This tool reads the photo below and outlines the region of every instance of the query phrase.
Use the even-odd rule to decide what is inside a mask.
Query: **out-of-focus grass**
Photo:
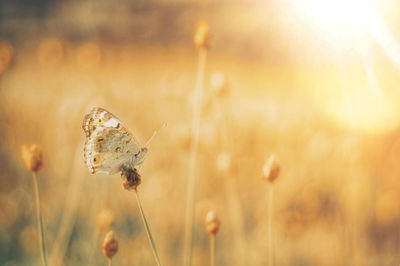
[[[212,208],[218,211],[221,227],[218,237],[216,265],[240,265],[239,260],[251,265],[262,265],[266,263],[267,238],[266,187],[261,178],[263,164],[270,153],[278,154],[281,162],[281,175],[275,184],[274,229],[276,262],[281,265],[317,265],[353,263],[360,265],[389,265],[398,261],[400,213],[398,204],[400,184],[398,180],[400,152],[397,129],[374,135],[353,131],[330,116],[323,108],[323,97],[315,90],[337,86],[322,79],[312,67],[299,71],[295,65],[283,65],[275,68],[221,53],[211,54],[206,76],[204,103],[202,111],[198,165],[198,184],[194,230],[194,265],[206,265],[208,261],[208,236],[202,223],[206,212]],[[118,175],[90,174],[83,162],[84,135],[81,129],[82,116],[93,106],[101,106],[116,114],[144,143],[161,124],[167,123],[154,140],[142,170],[143,183],[139,188],[162,261],[166,265],[178,265],[182,257],[184,226],[184,203],[190,136],[191,95],[196,69],[196,52],[179,47],[113,45],[93,42],[71,43],[50,39],[13,49],[14,58],[0,77],[0,134],[1,140],[0,158],[0,265],[35,265],[39,263],[34,215],[34,204],[29,174],[25,172],[18,153],[20,144],[27,142],[38,142],[43,149],[45,166],[40,176],[43,216],[50,255],[70,203],[77,208],[71,210],[71,229],[66,231],[67,240],[64,265],[87,265],[95,236],[95,216],[106,207],[115,212],[115,220],[112,226],[119,238],[119,252],[113,259],[113,265],[151,265],[153,260],[132,193],[122,190]],[[230,94],[222,99],[213,94],[208,81],[214,71],[223,72],[230,85]],[[218,172],[216,160],[221,152],[228,153],[231,159],[229,172]],[[92,264],[97,265],[104,263],[98,242]],[[332,71],[327,78],[334,80],[338,72]],[[240,214],[241,223],[230,219]]]

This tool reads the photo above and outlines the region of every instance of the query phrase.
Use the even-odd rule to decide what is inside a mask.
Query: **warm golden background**
[[[372,1],[262,0],[203,1],[177,0],[128,1],[120,0],[0,0],[0,266],[40,265],[32,178],[20,159],[20,146],[24,143],[37,143],[43,148],[45,166],[39,176],[46,241],[52,265],[107,265],[99,247],[109,225],[97,215],[101,213],[113,221],[109,227],[115,230],[120,242],[120,249],[113,261],[113,265],[155,265],[143,228],[134,194],[121,189],[120,175],[90,174],[83,162],[83,146],[85,138],[81,125],[84,114],[94,106],[101,106],[116,114],[144,143],[161,124],[167,123],[151,143],[150,152],[141,170],[143,179],[138,191],[164,265],[182,265],[182,258],[193,89],[197,70],[197,51],[192,42],[196,23],[200,18],[208,21],[213,39],[213,47],[208,53],[203,94],[196,192],[193,265],[209,265],[208,237],[203,224],[206,211],[215,208],[221,221],[216,248],[217,265],[267,265],[267,184],[261,177],[263,165],[270,154],[275,153],[281,163],[281,176],[275,181],[274,230],[276,265],[399,265],[400,261],[400,42],[400,3],[392,0]],[[215,83],[222,78],[228,93],[219,93]],[[229,170],[222,171],[220,166],[230,158]]]

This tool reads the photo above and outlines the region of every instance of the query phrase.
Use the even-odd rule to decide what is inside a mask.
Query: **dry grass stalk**
[[[140,199],[137,191],[137,187],[140,185],[141,181],[141,177],[137,170],[138,169],[132,168],[134,169],[129,168],[127,169],[123,168],[121,172],[121,177],[123,181],[123,185],[122,183],[123,188],[129,191],[134,190],[140,211],[143,223],[152,249],[155,260],[158,266],[161,266],[160,258],[159,257],[155,244],[154,240],[152,236],[151,231],[144,213]]]
[[[205,228],[208,233],[209,233],[210,237],[210,264],[211,266],[215,266],[215,238],[217,233],[218,233],[220,226],[220,222],[216,215],[217,214],[213,211],[209,211],[206,216],[205,221]]]
[[[273,219],[273,203],[274,193],[273,182],[278,178],[280,171],[280,166],[278,161],[275,155],[271,155],[264,165],[263,170],[263,174],[262,172],[263,179],[269,182],[268,195],[268,211],[267,209],[268,217],[268,237],[267,235],[268,241],[268,265],[270,266],[274,265],[274,256],[273,233],[273,227],[272,223]]]
[[[37,172],[43,168],[43,158],[42,153],[40,148],[36,143],[31,145],[21,145],[21,155],[25,165],[28,170],[32,172],[32,177],[33,179],[35,196],[37,220],[39,236],[39,244],[41,248],[41,258],[43,266],[47,266],[47,255],[44,237],[44,230],[43,226],[41,209],[40,202],[40,196],[37,178]]]
[[[207,51],[210,47],[210,42],[208,26],[206,22],[200,21],[197,26],[197,29],[194,38],[194,42],[199,51],[197,74],[195,88],[194,88],[192,116],[192,138],[190,150],[188,177],[186,203],[185,231],[184,246],[184,266],[188,266],[191,264],[192,250],[192,242],[193,224],[194,212],[195,192],[196,178],[195,174],[200,130],[200,108],[203,90],[204,72],[206,63]]]

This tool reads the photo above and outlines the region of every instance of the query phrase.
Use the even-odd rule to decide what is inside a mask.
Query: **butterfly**
[[[103,172],[110,174],[114,174],[119,172],[123,169],[133,169],[144,161],[147,153],[148,149],[137,140],[120,121],[117,117],[105,109],[98,107],[94,107],[84,118],[82,127],[86,135],[86,141],[84,147],[84,162],[92,173]]]

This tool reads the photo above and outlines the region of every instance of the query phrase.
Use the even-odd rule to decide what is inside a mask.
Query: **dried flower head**
[[[115,232],[112,230],[110,230],[106,235],[103,242],[102,247],[102,251],[103,255],[111,259],[117,252],[118,250],[118,241],[116,237]]]
[[[129,190],[136,190],[139,185],[140,185],[141,181],[141,177],[136,168],[127,167],[123,167],[121,171],[121,178],[123,182],[122,185],[124,189]]]
[[[95,219],[95,225],[101,229],[108,229],[112,224],[114,222],[115,216],[114,212],[110,209],[108,208],[104,208],[106,209],[102,209],[97,215]]]
[[[217,214],[213,211],[209,211],[206,216],[205,221],[205,227],[207,232],[212,235],[216,235],[218,231],[220,226],[220,222],[216,215]]]
[[[276,155],[271,155],[264,165],[263,170],[263,175],[262,175],[264,179],[270,182],[272,182],[277,179],[279,175],[280,169],[279,163],[275,156]]]
[[[217,163],[217,169],[222,172],[226,172],[228,171],[230,167],[231,159],[229,155],[230,154],[224,153],[220,153],[217,158],[216,165]]]
[[[21,146],[21,155],[25,165],[28,170],[37,172],[43,168],[43,162],[42,153],[40,148],[38,144],[27,145],[25,144]]]
[[[222,73],[218,72],[215,72],[210,78],[210,83],[212,91],[219,97],[223,97],[228,95],[229,91],[229,87],[224,75]]]
[[[195,46],[199,49],[203,49],[207,50],[211,48],[211,39],[209,33],[209,27],[206,21],[202,20],[200,20],[197,24],[196,31],[194,37],[194,42]]]

